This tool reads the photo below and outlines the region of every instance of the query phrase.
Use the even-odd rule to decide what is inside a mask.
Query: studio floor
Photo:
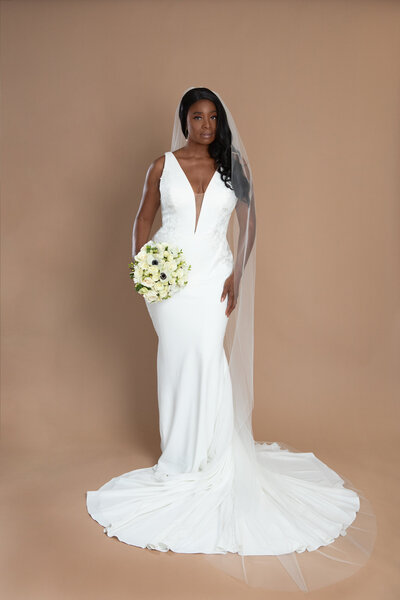
[[[107,443],[61,450],[50,456],[30,455],[3,450],[1,486],[2,532],[2,597],[8,600],[104,600],[113,597],[119,600],[191,599],[284,599],[296,597],[296,593],[278,592],[252,588],[204,562],[199,555],[179,555],[172,552],[165,553],[133,547],[105,535],[101,526],[88,515],[85,504],[85,490],[97,488],[112,477],[132,469],[152,465],[158,457],[139,453],[133,446]],[[357,483],[370,499],[377,517],[378,534],[374,551],[367,565],[351,578],[324,589],[308,593],[298,592],[297,597],[307,595],[310,599],[327,600],[397,600],[400,596],[400,583],[394,532],[399,530],[399,518],[395,500],[399,495],[396,464],[390,462],[391,451],[381,445],[362,458],[323,454],[323,459]]]

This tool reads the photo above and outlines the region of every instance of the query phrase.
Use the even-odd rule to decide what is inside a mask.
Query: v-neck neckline
[[[192,191],[193,195],[199,194],[203,194],[203,202],[207,191],[215,176],[219,169],[215,169],[215,170],[211,178],[208,183],[206,188],[204,192],[200,192],[200,193],[195,192],[185,172],[179,162],[177,158],[171,150],[171,153],[184,176]],[[199,217],[200,219],[200,214]]]

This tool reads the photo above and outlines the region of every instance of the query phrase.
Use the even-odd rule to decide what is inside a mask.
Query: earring
[[[187,138],[188,136],[188,132],[187,127],[185,130],[184,137]]]

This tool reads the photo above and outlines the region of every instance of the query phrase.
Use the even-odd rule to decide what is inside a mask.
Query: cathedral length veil
[[[235,469],[234,484],[236,534],[240,549],[239,553],[201,554],[214,566],[245,582],[249,585],[279,591],[309,591],[326,586],[349,577],[365,564],[372,552],[376,535],[376,518],[369,500],[343,476],[335,484],[344,486],[356,491],[360,499],[360,508],[354,521],[347,527],[346,532],[327,545],[319,547],[310,551],[306,549],[278,555],[253,554],[241,527],[246,520],[246,515],[251,515],[258,528],[263,528],[263,518],[257,519],[257,515],[262,515],[261,497],[268,492],[268,473],[264,473],[257,458],[257,450],[269,448],[271,452],[301,452],[281,442],[255,442],[252,429],[252,415],[254,402],[253,377],[255,276],[256,272],[256,215],[252,173],[246,151],[231,113],[219,95],[213,90],[225,110],[232,137],[231,146],[231,180],[237,199],[236,206],[229,224],[227,236],[232,251],[235,267],[235,295],[239,292],[236,306],[230,315],[227,326],[225,344],[233,390],[234,416],[233,448]],[[181,148],[186,142],[181,126],[178,103],[175,113],[171,146],[171,152]]]

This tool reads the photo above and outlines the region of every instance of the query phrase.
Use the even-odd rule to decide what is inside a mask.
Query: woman
[[[188,284],[171,297],[158,302],[144,301],[158,336],[157,367],[161,455],[153,467],[137,469],[114,478],[95,491],[87,491],[87,508],[92,517],[105,527],[106,534],[138,547],[185,553],[202,553],[217,565],[252,585],[276,589],[316,589],[348,576],[364,564],[372,549],[375,532],[374,513],[363,495],[310,452],[303,453],[279,443],[254,442],[251,420],[253,405],[253,359],[256,217],[251,168],[232,115],[218,95],[207,88],[191,88],[185,92],[176,110],[171,150],[158,157],[148,168],[143,195],[133,230],[132,256],[137,255],[148,241],[156,212],[161,205],[162,224],[151,240],[178,245],[191,267]]]

